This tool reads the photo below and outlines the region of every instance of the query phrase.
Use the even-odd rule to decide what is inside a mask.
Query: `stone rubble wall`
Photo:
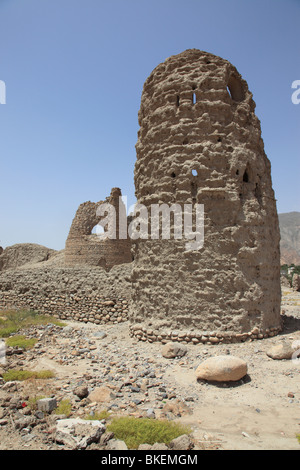
[[[264,329],[255,328],[251,331],[246,333],[233,333],[218,331],[204,331],[194,330],[196,331],[186,330],[175,331],[167,330],[159,331],[137,325],[130,325],[130,335],[138,340],[152,342],[159,342],[165,344],[169,342],[177,342],[198,344],[199,343],[211,345],[214,344],[224,343],[224,344],[245,342],[251,340],[262,339],[275,336],[282,331],[282,325]]]
[[[57,318],[102,324],[107,322],[116,323],[128,320],[128,302],[130,298],[130,285],[131,263],[122,265],[116,266],[108,273],[104,269],[95,267],[75,267],[71,268],[65,267],[38,268],[10,270],[0,273],[0,309],[30,309],[43,314],[53,315]]]

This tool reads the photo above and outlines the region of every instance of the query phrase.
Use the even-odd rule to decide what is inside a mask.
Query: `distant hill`
[[[279,214],[279,220],[281,239],[280,245],[281,255],[281,264],[293,264],[300,265],[300,212],[291,212]]]

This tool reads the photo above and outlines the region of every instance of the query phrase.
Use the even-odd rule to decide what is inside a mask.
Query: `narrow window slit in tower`
[[[261,188],[259,184],[260,183],[256,183],[255,191],[254,192],[255,196],[259,203],[260,205],[262,202],[262,195]]]
[[[192,169],[192,174],[193,176],[197,176],[198,174],[197,170],[196,169]]]
[[[197,185],[193,182],[191,182],[191,192],[192,200],[193,204],[195,204],[197,199]]]
[[[178,94],[177,96],[177,107],[179,107],[180,103],[180,98]]]
[[[249,183],[247,182],[249,182],[249,178],[247,170],[246,169],[243,175],[243,182]]]
[[[196,93],[193,93],[192,98],[192,104],[194,105],[195,104],[197,100],[196,97]]]

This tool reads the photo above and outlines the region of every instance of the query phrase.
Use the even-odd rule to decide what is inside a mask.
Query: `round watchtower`
[[[130,316],[132,334],[139,339],[164,342],[172,339],[197,342],[230,342],[275,335],[280,329],[280,281],[279,228],[276,204],[272,187],[270,163],[265,153],[259,121],[254,112],[255,104],[246,82],[230,62],[207,52],[192,49],[169,58],[154,69],[144,84],[139,113],[140,127],[136,147],[135,184],[137,201],[150,209],[153,204],[181,205],[204,204],[204,244],[200,250],[186,250],[186,239],[151,239],[150,229],[148,239],[136,239],[134,253],[135,260],[132,278],[133,292]]]

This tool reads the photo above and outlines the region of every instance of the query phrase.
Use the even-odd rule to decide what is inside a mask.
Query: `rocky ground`
[[[296,359],[273,359],[267,354],[272,346],[284,342],[295,347],[300,339],[300,294],[284,286],[283,295],[284,330],[280,335],[266,339],[234,344],[202,345],[185,344],[187,351],[183,357],[167,358],[162,355],[162,344],[139,342],[129,336],[128,322],[109,325],[96,325],[68,321],[64,328],[53,325],[31,327],[22,333],[39,339],[34,348],[25,352],[10,350],[5,368],[27,369],[40,371],[46,369],[54,372],[55,378],[45,380],[33,379],[22,382],[5,382],[0,378],[0,450],[18,450],[29,449],[44,450],[71,449],[73,444],[57,438],[57,422],[66,417],[33,409],[29,404],[32,398],[41,396],[54,397],[58,403],[67,398],[73,406],[69,418],[83,418],[104,410],[115,415],[131,415],[136,417],[165,418],[190,425],[192,429],[191,440],[186,446],[196,449],[283,449],[287,450],[300,449],[296,435],[300,433],[300,383],[299,378],[300,362]],[[247,363],[248,375],[236,382],[209,383],[197,380],[195,372],[200,363],[209,357],[228,354],[239,357]],[[105,431],[105,421],[101,436],[84,446],[87,450],[114,448],[121,444]]]

